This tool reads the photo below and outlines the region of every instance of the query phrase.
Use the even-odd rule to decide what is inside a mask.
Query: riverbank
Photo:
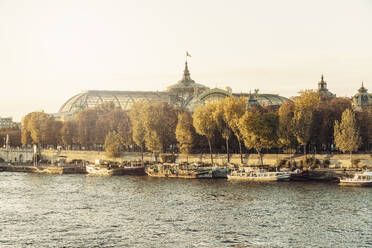
[[[141,160],[141,153],[133,152],[127,152],[122,154],[120,158],[113,159],[106,156],[105,152],[101,151],[86,151],[64,150],[60,151],[54,150],[43,150],[41,154],[44,159],[51,161],[55,160],[57,155],[66,157],[66,161],[80,160],[91,161],[95,161],[96,159],[109,160],[113,160],[118,162],[129,161],[137,161]],[[365,167],[372,168],[372,158],[370,154],[354,154],[353,159],[356,163],[352,166],[349,154],[314,154],[316,155],[309,154],[308,157],[312,157],[316,160],[318,160],[320,164],[326,163],[329,168],[348,168],[355,167],[360,168]],[[303,154],[266,154],[263,156],[264,164],[276,167],[278,163],[290,161],[299,164],[306,158]],[[191,163],[196,162],[210,162],[210,154],[193,154],[187,155],[179,154],[175,154],[177,163],[187,162]],[[260,164],[259,157],[257,154],[243,154],[243,164],[257,165]],[[227,154],[213,154],[214,162],[219,164],[223,164],[227,163]],[[241,164],[240,154],[230,154],[230,162],[236,164]],[[144,161],[154,161],[155,159],[153,153],[144,153]]]
[[[47,164],[35,166],[31,165],[17,165],[1,164],[0,167],[0,171],[9,172],[19,172],[30,173],[51,174],[84,174],[86,173],[85,166],[65,166],[45,165]]]

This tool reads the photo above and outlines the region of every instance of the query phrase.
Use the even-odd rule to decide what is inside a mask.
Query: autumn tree
[[[211,103],[208,103],[204,106],[198,106],[195,110],[193,116],[193,125],[197,133],[206,137],[208,142],[211,160],[212,165],[213,163],[213,157],[212,150],[211,141],[215,134],[217,127],[214,119],[213,114],[215,110],[215,104]]]
[[[335,143],[336,147],[338,147],[340,151],[345,152],[350,152],[350,161],[352,158],[352,152],[357,151],[361,143],[361,139],[357,125],[354,112],[347,108],[342,114],[341,121],[335,121],[334,132]]]
[[[313,115],[316,108],[318,108],[320,102],[319,93],[311,90],[301,92],[301,96],[294,98],[294,107],[295,107],[292,125],[293,127],[293,131],[295,135],[297,140],[304,148],[304,153],[306,156],[306,148],[309,143],[312,136],[313,119]]]
[[[277,135],[278,131],[279,121],[278,115],[272,112],[262,113],[254,113],[247,111],[243,116],[240,121],[239,126],[240,132],[243,138],[245,146],[250,149],[254,148],[257,152],[259,154],[261,165],[263,165],[263,159],[262,152],[263,148],[269,149],[276,146],[278,138]]]
[[[283,146],[289,148],[295,148],[297,144],[297,140],[294,132],[293,125],[293,121],[295,107],[293,101],[289,100],[288,101],[282,104],[278,111],[279,122],[278,133],[278,142],[280,146]]]
[[[241,162],[242,164],[243,162],[242,149],[242,135],[239,128],[240,118],[245,114],[247,107],[247,99],[242,97],[240,98],[230,97],[228,97],[224,99],[224,117],[228,125],[236,137],[238,141],[240,154]]]
[[[230,162],[229,149],[229,140],[232,134],[232,130],[228,124],[228,120],[226,118],[224,106],[226,101],[222,100],[221,101],[215,102],[215,110],[213,113],[214,122],[215,122],[217,130],[218,130],[222,137],[225,141],[226,145],[227,161]]]
[[[120,157],[120,138],[116,131],[111,131],[106,135],[104,147],[105,147],[105,150],[108,157],[112,157],[117,158],[115,157]]]
[[[178,121],[175,132],[178,143],[179,149],[182,154],[186,154],[186,155],[190,154],[193,147],[195,132],[195,130],[193,126],[193,120],[191,114],[188,112],[184,112],[178,115]]]
[[[16,127],[12,128],[4,128],[0,129],[0,142],[3,141],[4,141],[4,147],[6,144],[6,139],[8,135],[9,137],[9,145],[12,146],[20,146],[21,144],[21,129],[17,128],[19,127]]]
[[[54,145],[58,144],[60,137],[60,130],[62,126],[62,123],[54,120],[53,116],[50,115],[43,112],[33,112],[25,116],[23,120],[22,141],[23,144],[28,144],[30,137],[33,144],[46,145],[50,144]]]
[[[96,126],[97,130],[97,138],[96,142],[101,144],[100,140],[105,138],[108,133],[114,130],[120,138],[120,143],[124,146],[128,146],[132,144],[132,132],[131,125],[128,112],[117,108],[115,108],[99,115]]]
[[[145,144],[147,148],[155,153],[155,155],[161,151],[165,152],[167,148],[177,143],[175,132],[176,127],[177,123],[177,117],[176,113],[172,107],[167,103],[156,103],[154,104],[145,104],[142,113],[142,118],[144,122],[145,131]]]
[[[344,98],[334,98],[330,97],[322,96],[321,101],[317,108],[315,109],[313,115],[312,135],[311,139],[313,144],[323,150],[329,148],[333,144],[334,136],[334,122],[341,119],[341,115],[347,108],[351,108],[351,103],[350,99]]]
[[[141,154],[142,160],[143,162],[143,152],[145,144],[146,131],[144,123],[144,120],[142,119],[143,113],[143,109],[146,103],[141,102],[137,102],[132,105],[129,114],[129,115],[132,128],[132,137],[135,144],[141,149]]]
[[[73,121],[68,121],[64,122],[62,127],[61,130],[61,140],[62,144],[67,146],[71,146],[77,142],[76,137],[77,132],[77,128],[75,122]]]
[[[31,118],[31,113],[28,114],[22,118],[22,122],[21,137],[21,142],[23,145],[27,145],[32,144],[31,132],[30,131],[29,125]]]
[[[76,115],[75,120],[77,131],[76,135],[77,137],[77,143],[84,146],[89,147],[95,144],[97,133],[97,121],[98,117],[97,112],[95,109],[89,108],[80,112]]]
[[[177,112],[167,103],[151,103],[153,104],[142,102],[144,103],[137,103],[133,104],[130,113],[130,119],[132,127],[134,142],[143,149],[144,144],[148,150],[152,151],[157,159],[157,154],[162,151],[166,151],[170,147],[177,144],[175,133],[177,122]]]

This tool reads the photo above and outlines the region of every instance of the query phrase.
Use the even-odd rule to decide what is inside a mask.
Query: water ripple
[[[160,179],[144,177],[89,177],[82,175],[45,175],[14,173],[0,173],[0,233],[0,247],[173,247],[355,247],[371,247],[372,233],[372,190],[363,188],[342,188],[332,184],[310,183],[233,183],[222,180],[194,180]]]

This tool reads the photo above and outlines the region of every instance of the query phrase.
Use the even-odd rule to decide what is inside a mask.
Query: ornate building
[[[318,92],[327,96],[332,97],[336,97],[336,95],[332,93],[327,89],[327,84],[325,80],[324,82],[324,77],[325,76],[321,75],[321,79],[318,83]]]
[[[86,108],[89,108],[105,102],[111,102],[125,110],[129,110],[132,104],[138,101],[159,102],[166,102],[174,106],[181,106],[193,111],[196,106],[205,104],[207,102],[218,100],[229,96],[242,97],[248,97],[250,105],[271,106],[269,105],[279,106],[289,99],[275,94],[258,94],[258,90],[256,90],[255,94],[245,93],[232,93],[231,88],[227,87],[225,90],[216,88],[212,89],[204,85],[197,83],[191,79],[190,73],[188,67],[187,60],[185,63],[185,68],[181,79],[177,83],[170,86],[164,91],[105,91],[89,90],[76,95],[71,98],[61,106],[58,113],[54,114],[55,117],[63,120],[71,118],[76,113]]]
[[[352,97],[352,102],[354,110],[358,111],[362,111],[365,110],[371,106],[372,102],[372,97],[368,92],[368,90],[364,87],[364,83],[362,81],[362,84],[358,91],[358,93]]]

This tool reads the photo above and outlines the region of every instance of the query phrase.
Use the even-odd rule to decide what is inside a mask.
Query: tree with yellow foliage
[[[214,120],[213,114],[215,110],[215,104],[209,103],[208,103],[204,106],[198,106],[195,110],[193,116],[193,125],[197,133],[206,137],[208,142],[211,160],[212,165],[213,163],[213,158],[211,142],[215,134],[217,128],[216,124]]]
[[[143,119],[142,121],[143,112],[143,108],[146,103],[142,102],[137,102],[132,105],[129,113],[131,125],[132,127],[132,137],[135,144],[141,149],[141,154],[142,160],[143,162],[143,152],[145,144],[146,129],[145,128]]]
[[[361,143],[361,139],[357,125],[354,113],[349,109],[347,109],[342,113],[341,122],[336,120],[334,128],[334,136],[335,144],[338,149],[343,152],[350,152],[350,161],[352,158],[352,152],[357,151]]]
[[[310,141],[312,135],[313,115],[315,111],[318,107],[320,103],[319,93],[312,90],[308,90],[301,92],[300,96],[294,99],[294,115],[292,121],[292,125],[294,134],[297,140],[304,148],[304,153],[306,156],[306,148]]]
[[[222,137],[225,141],[226,145],[227,161],[230,162],[229,149],[229,140],[232,134],[232,131],[228,124],[225,113],[224,104],[225,106],[225,102],[226,101],[222,100],[221,101],[215,102],[215,110],[213,113],[214,122],[216,123],[217,130],[218,130]]]
[[[115,157],[120,157],[120,138],[116,131],[111,131],[106,135],[104,147],[105,147],[105,150],[108,157],[112,157],[117,158]]]
[[[193,120],[191,114],[188,112],[184,112],[178,115],[178,121],[175,133],[176,134],[176,138],[178,142],[179,149],[182,154],[186,154],[186,155],[190,154],[193,147],[195,132],[193,125]]]
[[[278,139],[277,134],[279,122],[278,114],[272,112],[262,113],[255,113],[248,111],[243,115],[240,121],[239,126],[240,132],[243,138],[245,146],[249,149],[254,148],[259,155],[261,165],[263,165],[263,160],[262,149],[264,148],[269,149],[277,145],[277,141]]]
[[[247,98],[241,97],[242,98],[228,97],[223,100],[224,110],[224,117],[228,125],[236,137],[238,141],[240,154],[241,162],[242,164],[243,162],[242,149],[242,135],[239,128],[239,125],[241,117],[245,114],[247,107]]]

